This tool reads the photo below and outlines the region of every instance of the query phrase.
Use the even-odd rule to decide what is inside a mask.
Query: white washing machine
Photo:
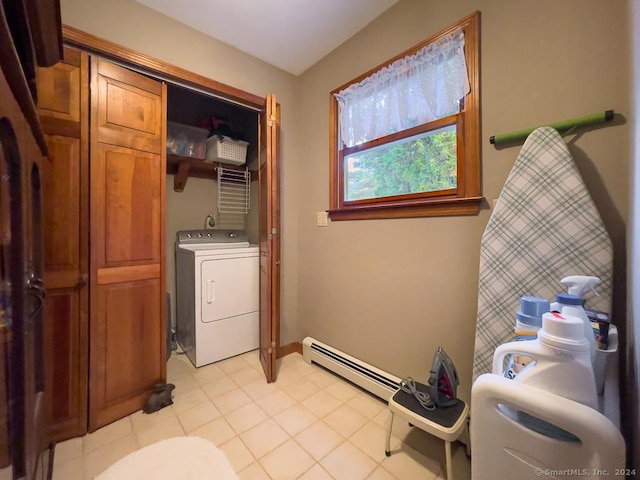
[[[193,364],[198,367],[259,348],[259,255],[258,246],[249,244],[246,232],[233,230],[193,230],[176,232],[176,316],[177,340]]]

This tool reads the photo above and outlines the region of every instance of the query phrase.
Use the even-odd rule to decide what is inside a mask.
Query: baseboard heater
[[[306,337],[303,341],[303,358],[309,363],[316,363],[337,374],[387,402],[398,389],[401,379],[368,364],[328,345],[322,343],[311,337]]]

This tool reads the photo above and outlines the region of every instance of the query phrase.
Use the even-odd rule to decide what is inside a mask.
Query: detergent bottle
[[[596,344],[595,337],[591,323],[583,307],[584,301],[583,294],[589,290],[595,293],[595,286],[600,283],[600,279],[592,276],[569,276],[562,279],[561,283],[569,288],[567,293],[557,293],[555,302],[551,304],[551,311],[556,311],[568,315],[580,318],[583,322],[583,327],[585,335],[590,345],[590,357],[592,365],[594,364],[596,355]]]
[[[551,310],[549,301],[543,298],[530,296],[523,296],[520,301],[520,310],[516,313],[515,340],[528,340],[535,339],[538,331],[542,325],[542,315]]]
[[[550,303],[547,299],[533,296],[525,296],[520,298],[520,309],[516,314],[516,321],[513,341],[523,341],[536,339],[537,333],[542,325],[542,315],[550,310]],[[521,369],[525,367],[533,359],[521,354],[514,354],[508,358],[507,365],[504,376],[511,379],[515,378]]]
[[[536,387],[596,409],[598,404],[594,374],[590,358],[590,345],[584,334],[583,321],[578,318],[554,312],[548,312],[542,315],[542,326],[534,340],[512,342],[501,345],[494,351],[492,373],[504,376],[504,359],[509,355],[519,354],[531,357],[532,361],[521,370],[513,381]]]

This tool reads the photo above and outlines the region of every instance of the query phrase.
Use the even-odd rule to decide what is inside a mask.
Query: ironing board
[[[539,296],[553,301],[556,293],[565,291],[559,280],[568,275],[598,276],[602,283],[596,288],[600,296],[587,296],[587,307],[610,313],[612,287],[613,249],[609,235],[565,143],[559,133],[551,127],[540,127],[530,134],[524,144],[505,183],[482,237],[480,255],[478,306],[473,373],[474,381],[481,374],[491,372],[493,353],[496,347],[513,339],[515,316],[522,296]]]

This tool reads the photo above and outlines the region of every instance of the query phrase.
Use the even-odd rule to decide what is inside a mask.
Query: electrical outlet
[[[321,226],[324,227],[328,226],[328,213],[325,211],[319,211],[321,212],[317,212],[317,226]]]

